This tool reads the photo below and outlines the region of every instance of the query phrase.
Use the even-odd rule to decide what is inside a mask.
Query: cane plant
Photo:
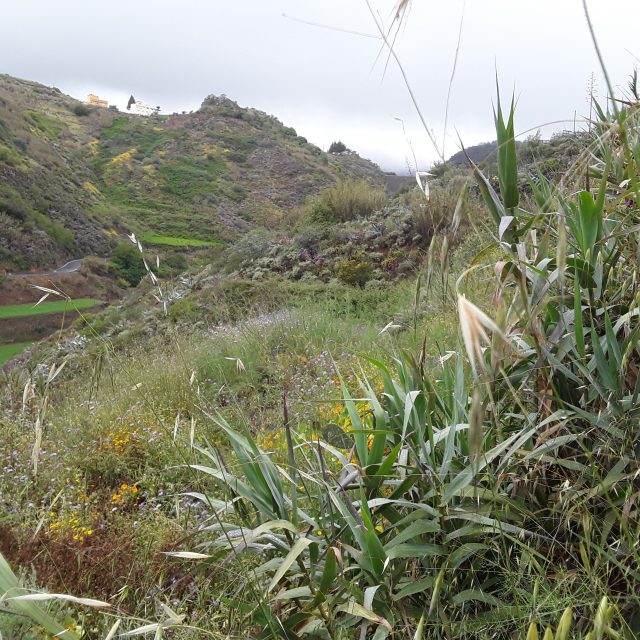
[[[260,561],[251,565],[249,582],[259,606],[245,611],[247,625],[266,637],[351,637],[355,628],[361,637],[475,637],[483,629],[500,638],[528,628],[528,637],[537,637],[536,619],[552,620],[558,606],[575,605],[545,637],[567,638],[573,627],[577,637],[621,637],[611,624],[615,612],[623,616],[638,607],[639,551],[637,425],[640,378],[638,268],[640,228],[634,181],[612,182],[612,175],[639,173],[632,153],[616,164],[610,154],[596,154],[604,143],[599,133],[589,151],[592,189],[562,190],[540,176],[530,176],[532,198],[519,193],[514,100],[505,116],[498,96],[495,118],[498,141],[498,193],[475,165],[472,169],[497,229],[491,251],[498,256],[495,321],[461,293],[459,303],[463,350],[444,354],[435,366],[427,366],[426,341],[420,354],[398,353],[386,364],[378,358],[366,358],[384,387],[376,392],[370,376],[354,364],[357,390],[349,389],[337,371],[349,432],[334,425],[311,437],[290,425],[285,402],[286,464],[260,448],[248,427],[238,431],[214,411],[208,415],[230,441],[231,457],[211,445],[197,448],[206,461],[191,468],[214,479],[218,494],[191,494],[207,502],[213,514],[201,531],[199,556],[206,562],[229,561],[249,554]],[[561,567],[578,590],[572,594],[550,587],[552,567]],[[637,144],[637,113],[626,116],[627,144]],[[594,628],[588,632],[589,607],[602,601]],[[541,581],[547,596],[538,595]]]

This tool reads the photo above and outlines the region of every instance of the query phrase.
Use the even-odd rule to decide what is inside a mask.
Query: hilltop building
[[[109,105],[107,100],[103,100],[98,96],[94,94],[89,94],[84,102],[87,104],[103,108],[108,108]]]
[[[144,116],[150,116],[159,113],[161,107],[152,107],[146,104],[139,100],[136,100],[133,95],[131,95],[128,102],[127,106],[127,110],[134,114]]]

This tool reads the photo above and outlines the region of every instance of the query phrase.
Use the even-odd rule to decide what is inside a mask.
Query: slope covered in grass
[[[273,226],[305,199],[342,177],[362,177],[381,185],[385,176],[375,165],[353,154],[327,155],[273,117],[254,109],[244,109],[225,97],[209,96],[195,113],[143,117],[95,107],[78,109],[81,103],[55,89],[2,75],[0,84],[0,218],[4,231],[0,240],[0,267],[13,271],[50,265],[83,255],[107,253],[117,235],[133,231],[163,237],[190,238],[204,242],[232,240],[254,226]]]
[[[598,123],[568,154],[573,163],[557,182],[516,156],[528,147],[516,144],[513,106],[507,113],[496,101],[496,175],[445,173],[428,201],[409,192],[380,211],[376,192],[345,182],[312,199],[294,216],[291,234],[252,232],[219,256],[228,273],[209,264],[173,282],[148,277],[119,304],[79,322],[75,332],[36,352],[32,361],[3,377],[1,456],[8,461],[0,478],[0,552],[40,589],[104,598],[115,607],[106,615],[53,606],[50,611],[75,635],[77,621],[104,637],[117,617],[125,634],[169,628],[173,637],[324,638],[533,640],[542,636],[559,640],[630,639],[640,634],[638,399],[640,395],[640,347],[638,269],[640,107],[636,96],[620,115],[597,110]],[[158,171],[168,199],[200,197],[202,165],[184,166],[184,184],[160,161]],[[36,616],[11,616],[2,609],[0,621],[18,637]],[[0,581],[15,590],[17,578],[1,563]],[[110,134],[120,145],[126,122],[114,122]],[[118,147],[125,171],[143,171]],[[96,153],[96,170],[107,167],[104,148]],[[206,107],[232,109],[226,101],[215,100]],[[19,602],[4,600],[8,612],[20,611]],[[224,184],[223,164],[209,157]],[[150,140],[140,133],[140,149]]]

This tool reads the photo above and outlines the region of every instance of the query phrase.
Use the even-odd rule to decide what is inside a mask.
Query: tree
[[[119,277],[126,281],[131,286],[136,286],[142,279],[145,274],[145,270],[141,254],[134,245],[120,244],[114,250],[111,257],[111,263],[115,268]]]
[[[341,141],[335,141],[333,142],[332,142],[329,148],[329,153],[342,153],[346,151],[347,149],[346,145]]]

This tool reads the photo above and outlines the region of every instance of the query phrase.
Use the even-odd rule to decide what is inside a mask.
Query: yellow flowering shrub
[[[111,499],[111,503],[115,509],[124,509],[133,506],[137,501],[138,489],[136,485],[129,485],[125,483],[120,485],[117,491],[112,494]]]
[[[83,184],[84,189],[86,190],[93,195],[97,197],[99,197],[102,195],[98,187],[89,181],[85,181]]]
[[[98,517],[98,510],[95,496],[90,497],[85,486],[77,475],[67,479],[66,484],[59,501],[54,501],[44,519],[46,523],[45,533],[48,537],[59,540],[71,538],[75,541],[81,541],[93,534]]]

